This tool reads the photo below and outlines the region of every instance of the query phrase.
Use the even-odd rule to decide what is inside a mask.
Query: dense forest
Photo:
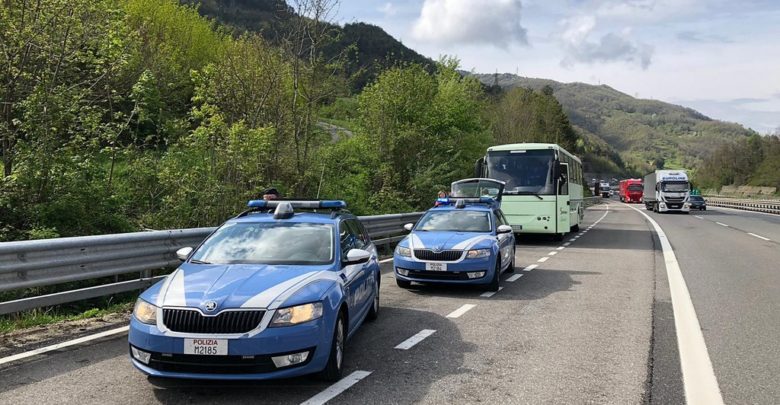
[[[461,76],[456,58],[445,58],[430,64],[404,60],[378,67],[376,77],[358,75],[357,80],[371,79],[357,92],[348,52],[335,54],[330,50],[345,38],[325,19],[334,3],[321,0],[298,1],[299,8],[291,11],[284,36],[273,39],[221,25],[200,15],[196,7],[169,0],[11,0],[0,3],[0,150],[2,157],[0,192],[0,241],[183,227],[212,226],[241,210],[263,188],[273,184],[286,196],[344,198],[357,214],[409,211],[429,206],[436,190],[472,173],[473,162],[492,143],[522,141],[559,142],[576,151],[579,142],[560,105],[548,92],[524,90],[490,93],[475,79]],[[327,120],[349,126],[349,136],[335,137],[321,126]],[[535,128],[514,134],[510,128]]]

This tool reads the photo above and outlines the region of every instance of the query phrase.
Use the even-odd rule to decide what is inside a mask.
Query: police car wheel
[[[376,292],[375,296],[373,300],[371,308],[370,308],[367,316],[367,320],[372,321],[376,320],[378,318],[379,306],[380,295],[379,290],[380,284],[379,286],[379,281],[377,281]]]
[[[411,287],[411,283],[412,282],[403,280],[397,279],[396,278],[396,282],[399,288],[400,287],[406,289],[410,288]]]
[[[512,254],[512,258],[510,264],[507,269],[506,272],[509,273],[514,273],[515,269],[515,257],[516,249],[513,248]]]
[[[499,290],[501,268],[500,261],[497,261],[496,268],[493,277],[488,285],[488,290],[494,292]]]
[[[343,359],[345,342],[346,338],[344,316],[340,312],[334,329],[334,333],[330,353],[327,364],[320,374],[321,379],[330,382],[334,382],[340,380],[343,372]]]

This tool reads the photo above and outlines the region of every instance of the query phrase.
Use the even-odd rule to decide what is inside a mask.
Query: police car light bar
[[[289,203],[293,208],[310,209],[345,209],[347,206],[346,202],[341,200],[250,200],[247,205],[250,208],[276,208],[281,203]]]
[[[446,205],[455,204],[457,208],[463,208],[467,204],[481,204],[492,205],[497,204],[497,200],[496,200],[491,197],[477,197],[467,198],[452,197],[448,198],[440,198],[436,200],[439,205]]]

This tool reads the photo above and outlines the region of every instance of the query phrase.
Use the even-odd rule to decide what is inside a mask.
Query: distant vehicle
[[[452,197],[449,203],[428,210],[416,225],[406,224],[406,229],[411,230],[410,234],[399,243],[395,251],[393,261],[397,285],[402,288],[409,288],[412,282],[456,284],[473,284],[482,285],[491,291],[499,291],[500,273],[504,271],[513,272],[515,259],[515,239],[512,228],[508,223],[496,201],[489,197],[475,198],[462,198]]]
[[[609,183],[607,182],[601,182],[599,185],[599,191],[602,197],[604,198],[608,198],[612,195],[611,192],[611,188]]]
[[[583,192],[584,179],[581,160],[556,144],[523,143],[488,147],[486,156],[476,161],[475,169],[476,177],[496,179],[505,183],[501,207],[515,233],[553,234],[557,240],[562,240],[567,232],[579,230],[579,225],[584,217]]]
[[[626,179],[619,182],[619,195],[620,201],[628,203],[642,203],[642,198],[643,192],[642,179]]]
[[[325,380],[337,380],[341,377],[347,339],[356,332],[365,319],[375,319],[379,310],[380,271],[375,247],[358,218],[344,210],[344,201],[272,201],[254,200],[249,202],[249,210],[223,224],[195,249],[188,247],[180,249],[177,254],[182,263],[177,270],[141,294],[136,304],[130,321],[129,348],[132,364],[143,373],[155,377],[234,380],[285,378],[317,373]],[[305,208],[311,212],[294,212]]]
[[[690,185],[687,174],[684,170],[657,170],[645,176],[643,183],[643,200],[647,209],[657,212],[680,212],[689,213],[690,209],[689,195]]]
[[[690,205],[690,209],[707,210],[706,201],[702,196],[696,195],[692,195],[689,197]]]

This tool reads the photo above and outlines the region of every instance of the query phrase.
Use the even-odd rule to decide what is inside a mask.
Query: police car
[[[496,200],[488,197],[480,198],[455,198],[438,202],[438,206],[427,211],[416,225],[410,224],[404,225],[411,233],[399,243],[394,253],[393,263],[397,285],[403,288],[409,288],[412,282],[428,283],[477,284],[485,285],[490,291],[497,291],[499,287],[500,273],[504,271],[513,272],[515,256],[515,239],[512,228],[507,222]]]
[[[260,379],[283,378],[315,373],[327,380],[338,380],[342,372],[345,342],[366,319],[374,319],[378,316],[380,272],[376,249],[360,221],[345,210],[344,201],[249,201],[250,209],[220,226],[197,248],[182,248],[176,253],[183,262],[178,269],[143,293],[137,301],[130,323],[129,340],[130,357],[134,366],[149,376],[200,379]]]

